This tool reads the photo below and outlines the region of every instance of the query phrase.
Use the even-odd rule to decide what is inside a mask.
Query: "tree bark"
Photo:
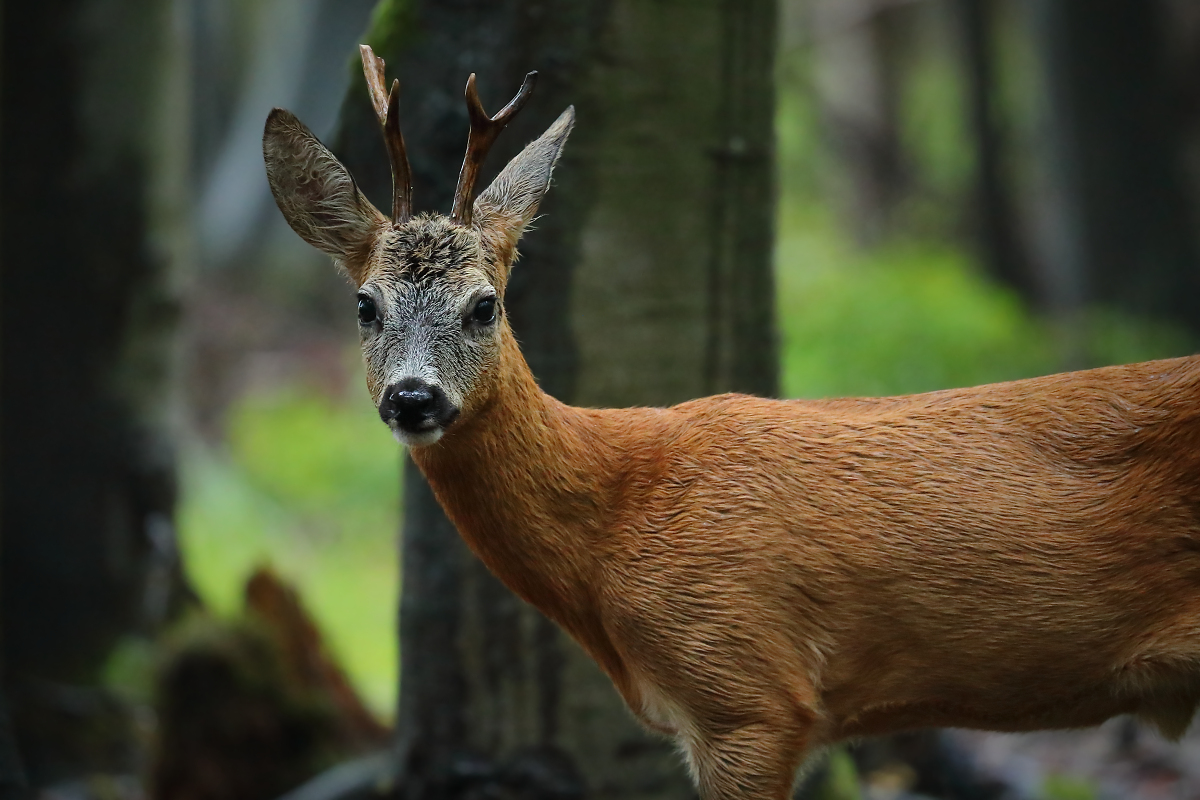
[[[1100,302],[1143,315],[1166,315],[1200,332],[1200,307],[1193,301],[1200,291],[1200,264],[1190,224],[1191,219],[1180,178],[1182,154],[1176,105],[1166,66],[1167,36],[1164,4],[1139,0],[1105,0],[1098,2],[1031,0],[1032,28],[1045,84],[1046,178],[1052,224],[1045,235],[1045,291],[1053,306],[1071,313],[1089,302]]]
[[[994,4],[988,0],[956,0],[955,9],[966,82],[966,100],[969,128],[975,149],[974,204],[974,222],[976,243],[983,263],[992,276],[1013,288],[1028,301],[1037,302],[1042,300],[1037,293],[1030,265],[1019,234],[1009,177],[1005,168],[1003,135],[998,121],[995,100],[999,88],[995,78],[993,28]]]
[[[806,15],[812,38],[813,81],[824,140],[845,174],[845,186],[837,185],[850,229],[860,244],[876,244],[893,232],[899,207],[910,187],[910,170],[901,138],[901,95],[903,30],[897,23],[906,10],[867,0],[809,0]]]
[[[397,730],[404,793],[412,797],[445,796],[480,781],[521,780],[522,763],[537,751],[551,751],[559,735],[564,638],[548,621],[514,597],[472,556],[445,517],[421,475],[410,463],[405,470],[401,614],[401,679]],[[416,207],[448,213],[465,147],[467,120],[461,94],[466,75],[475,71],[485,107],[494,113],[515,91],[527,69],[542,70],[532,101],[497,143],[480,182],[481,187],[528,141],[536,136],[575,98],[600,22],[603,3],[488,2],[466,0],[455,2],[383,2],[367,39],[402,82],[403,128],[413,171]],[[571,271],[585,197],[577,158],[568,148],[536,232],[522,241],[522,257],[509,285],[506,307],[522,341],[525,355],[547,391],[565,399],[571,397],[577,360],[566,317]],[[368,195],[381,207],[389,205],[390,177],[376,122],[359,78],[348,95],[335,148]],[[569,794],[580,779],[568,759],[545,755],[541,771]]]
[[[666,405],[720,391],[741,391],[770,396],[778,392],[772,271],[774,195],[773,83],[775,2],[614,2],[590,88],[601,133],[573,145],[586,162],[597,165],[592,208],[583,231],[583,249],[573,297],[573,320],[582,360],[577,403],[597,406]],[[591,122],[581,114],[580,128]]]
[[[175,43],[169,4],[163,0],[60,0],[42,3],[5,3],[2,51],[0,189],[4,229],[0,252],[5,267],[0,284],[0,382],[4,553],[2,579],[3,663],[20,748],[34,785],[75,770],[98,769],[98,754],[81,750],[92,711],[81,711],[74,683],[86,694],[115,639],[163,620],[178,584],[171,520],[175,493],[173,458],[166,432],[167,366],[177,310],[168,275],[182,214],[185,125]]]
[[[510,97],[529,68],[542,72],[531,102],[497,144],[481,186],[573,101],[580,117],[534,231],[526,234],[505,302],[526,357],[546,391],[567,401],[591,405],[667,404],[725,389],[774,394],[777,384],[772,272],[774,0],[684,2],[680,0],[594,0],[584,1],[429,2],[382,3],[368,39],[402,83],[403,127],[413,170],[416,208],[448,212],[468,129],[460,91],[468,72],[476,71],[485,108],[492,112]],[[684,798],[694,794],[671,744],[638,728],[606,678],[571,640],[505,589],[467,551],[415,468],[406,469],[400,635],[402,671],[398,717],[401,789],[410,797],[449,796],[491,779],[554,797]],[[386,157],[361,81],[347,98],[334,148],[375,203],[385,208],[391,193]]]

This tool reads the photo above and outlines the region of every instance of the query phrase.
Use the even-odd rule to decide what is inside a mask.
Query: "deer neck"
[[[465,541],[484,563],[520,596],[569,629],[581,623],[595,566],[596,546],[611,507],[615,445],[605,436],[602,413],[569,407],[541,392],[510,331],[505,330],[497,371],[497,386],[487,404],[432,445],[413,449],[412,456]]]

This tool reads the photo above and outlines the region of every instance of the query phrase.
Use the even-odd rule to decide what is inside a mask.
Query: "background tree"
[[[840,204],[851,234],[864,246],[877,244],[894,234],[900,222],[897,211],[913,186],[912,161],[903,141],[902,120],[904,66],[911,42],[911,11],[904,2],[843,2],[839,0],[807,0],[788,4],[804,39],[810,45],[808,57],[811,85],[825,145],[838,161],[839,179],[828,187],[829,199]]]
[[[992,276],[1014,288],[1025,298],[1033,302],[1045,301],[1038,293],[1032,265],[1019,229],[1008,156],[998,99],[995,23],[998,5],[992,0],[955,0],[954,14],[965,79],[964,91],[969,133],[973,144],[974,168],[970,225],[979,259]]]
[[[402,81],[404,128],[414,175],[417,208],[448,210],[465,144],[466,118],[460,89],[468,72],[477,72],[486,108],[499,108],[531,67],[541,70],[538,91],[490,157],[491,175],[573,101],[580,117],[536,230],[526,235],[506,302],[529,363],[545,389],[564,400],[590,405],[669,404],[716,391],[737,390],[773,395],[777,386],[771,270],[773,203],[773,2],[512,2],[383,2],[368,39]],[[541,779],[548,791],[603,797],[685,797],[692,791],[669,744],[640,731],[599,669],[544,618],[511,595],[468,553],[415,469],[406,468],[401,625],[402,668],[398,729],[406,796],[438,796],[473,777],[517,782]],[[335,148],[377,204],[389,197],[387,164],[363,87],[353,86]]]
[[[1087,303],[1102,303],[1142,315],[1167,317],[1200,332],[1200,307],[1193,301],[1200,293],[1200,256],[1194,231],[1194,197],[1189,197],[1183,165],[1188,151],[1185,92],[1196,80],[1186,69],[1195,59],[1172,59],[1172,26],[1187,24],[1188,13],[1167,3],[1108,0],[1098,5],[1038,0],[1031,4],[1030,27],[1045,85],[1045,146],[1041,151],[1050,204],[1042,289],[1050,307],[1075,315]]]
[[[96,688],[99,668],[115,640],[129,632],[151,630],[165,619],[179,589],[172,522],[175,488],[172,448],[165,434],[167,374],[177,307],[171,287],[182,207],[185,102],[170,4],[162,0],[62,0],[48,3],[5,3],[0,90],[1,260],[0,310],[3,504],[2,620],[4,676],[25,768],[35,785],[88,768],[131,766],[121,716]]]

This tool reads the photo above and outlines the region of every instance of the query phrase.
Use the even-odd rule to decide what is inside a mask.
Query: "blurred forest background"
[[[491,174],[571,102],[580,116],[537,229],[527,236],[508,302],[532,366],[550,393],[584,405],[662,404],[729,389],[791,397],[910,393],[1195,352],[1200,324],[1200,4],[1178,0],[60,0],[0,5],[0,260],[1,643],[0,790],[4,797],[236,799],[366,797],[692,797],[684,772],[668,745],[638,732],[599,673],[550,624],[512,598],[464,552],[362,391],[352,288],[289,230],[271,201],[260,158],[261,125],[272,105],[290,108],[340,155],[378,206],[389,190],[381,142],[369,112],[355,45],[370,41],[399,79],[419,209],[446,211],[466,139],[460,86],[476,70],[487,109],[499,108],[528,68],[542,71],[535,99],[492,154]],[[797,791],[809,798],[1200,798],[1200,736],[1171,745],[1129,719],[1092,731],[1011,736],[955,731],[919,733],[837,749],[821,758]]]

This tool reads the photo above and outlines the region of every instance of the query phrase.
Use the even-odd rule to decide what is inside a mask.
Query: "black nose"
[[[446,427],[457,415],[457,410],[450,403],[441,388],[418,378],[406,378],[388,387],[379,406],[380,417],[386,423],[396,422],[401,428],[411,432],[429,431],[436,427]]]

